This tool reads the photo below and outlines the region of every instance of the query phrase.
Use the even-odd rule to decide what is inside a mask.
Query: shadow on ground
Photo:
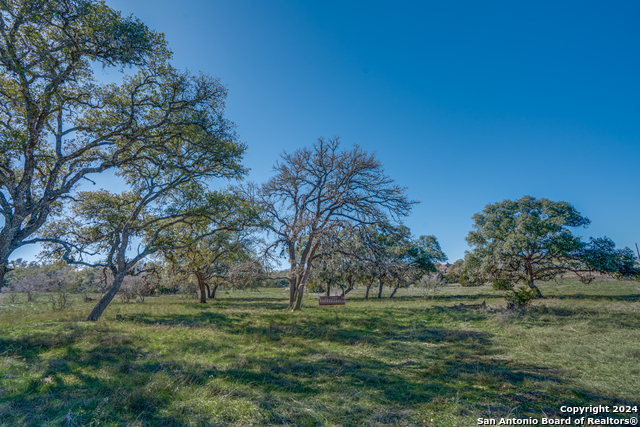
[[[24,383],[11,376],[0,379],[0,424],[35,426],[59,420],[61,425],[133,424],[167,426],[200,425],[322,425],[425,425],[411,415],[417,410],[447,408],[461,416],[480,417],[557,415],[561,405],[632,404],[609,396],[594,395],[582,390],[574,390],[564,381],[562,372],[545,367],[502,360],[493,345],[493,335],[487,332],[433,325],[428,320],[434,311],[426,309],[411,317],[409,309],[358,312],[347,318],[338,311],[313,311],[295,318],[277,311],[263,312],[259,319],[218,306],[216,312],[203,309],[193,314],[156,315],[149,313],[124,316],[121,324],[113,323],[94,328],[62,324],[64,333],[45,333],[19,338],[0,337],[0,354],[23,362],[34,369]],[[227,337],[228,342],[191,341],[188,346],[173,344],[172,351],[159,356],[146,341],[137,340],[121,331],[121,327],[212,328]],[[231,347],[236,341],[272,350],[266,353],[239,353],[229,361],[221,353]],[[458,322],[471,322],[484,319],[485,313],[460,312],[449,315]],[[212,363],[190,362],[187,354],[208,357]],[[162,343],[162,331],[156,333],[150,340]],[[195,398],[214,403],[211,408]],[[49,357],[52,349],[56,350],[56,358]],[[288,351],[277,352],[286,345]]]

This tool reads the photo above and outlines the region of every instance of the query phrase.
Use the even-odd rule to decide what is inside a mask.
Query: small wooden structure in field
[[[333,296],[319,296],[319,305],[344,305],[345,303],[345,299],[344,295],[335,295]]]

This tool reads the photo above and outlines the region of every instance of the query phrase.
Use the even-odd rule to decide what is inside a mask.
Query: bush
[[[452,284],[453,283],[459,283],[460,278],[460,274],[458,274],[455,272],[450,272],[444,275],[444,276],[446,283]]]
[[[45,285],[47,278],[44,273],[38,273],[31,275],[27,276],[18,278],[11,283],[9,287],[10,291],[15,292],[27,293],[27,301],[30,302],[34,301],[37,291],[45,291]]]
[[[70,287],[68,283],[60,282],[51,286],[48,291],[47,296],[52,307],[53,311],[61,311],[66,310],[70,306],[70,302],[68,298],[69,290]]]
[[[183,280],[177,284],[178,293],[186,296],[190,298],[192,297],[197,298],[199,297],[200,291],[199,285],[196,278],[192,276],[187,276],[185,275]]]
[[[464,265],[464,261],[461,259],[457,259],[454,263],[450,265],[444,277],[447,283],[460,283],[460,277],[463,270]]]
[[[537,299],[537,292],[533,289],[528,289],[524,287],[518,288],[512,288],[505,296],[508,302],[507,307],[511,309],[522,309],[526,307],[532,300]]]
[[[425,298],[433,298],[438,289],[444,286],[446,282],[444,278],[440,273],[436,272],[432,272],[424,275],[422,277],[416,284],[415,286],[422,289]]]
[[[136,302],[144,303],[145,297],[155,294],[157,284],[147,275],[138,275],[136,276],[126,276],[124,279],[119,291],[120,297],[122,302],[129,303],[130,301],[135,299]]]
[[[72,289],[73,285],[73,271],[65,268],[56,268],[53,266],[43,266],[45,267],[34,268],[20,272],[23,273],[13,280],[9,288],[13,292],[22,292],[27,294],[27,302],[33,302],[37,293],[46,293],[48,299],[52,306],[53,310],[65,310],[69,305],[68,295]]]

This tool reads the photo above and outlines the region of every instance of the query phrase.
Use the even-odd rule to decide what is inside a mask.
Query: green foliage
[[[116,194],[105,190],[81,192],[71,205],[70,215],[48,225],[43,233],[46,249],[43,256],[63,260],[69,263],[107,268],[114,279],[89,318],[96,321],[121,286],[125,276],[136,273],[135,268],[142,260],[161,251],[187,248],[201,239],[221,231],[240,230],[257,217],[250,205],[233,190],[208,191],[205,186],[209,177],[241,177],[244,170],[238,165],[243,149],[242,145],[234,146],[234,139],[221,139],[218,145],[232,149],[209,150],[211,141],[206,138],[180,142],[182,154],[159,159],[157,163],[152,159],[122,168],[119,172],[133,189]],[[177,241],[175,235],[177,229],[188,230],[188,239]],[[133,241],[138,241],[135,251],[130,249]]]
[[[412,258],[412,264],[424,272],[436,272],[435,264],[438,263],[446,262],[448,258],[444,252],[443,252],[437,239],[434,235],[422,235],[424,236],[419,236],[417,240],[412,241],[407,251],[408,256]]]
[[[406,226],[394,226],[387,223],[362,227],[359,232],[359,238],[362,243],[362,252],[360,258],[366,272],[363,278],[365,283],[371,283],[371,279],[377,279],[383,285],[390,286],[395,289],[405,288],[415,283],[427,273],[437,273],[435,263],[446,261],[447,257],[441,249],[435,236],[420,236],[417,240]]]
[[[633,252],[630,248],[616,249],[614,242],[605,236],[604,238],[590,238],[590,241],[582,247],[581,259],[591,270],[603,273],[614,274],[621,278],[639,276],[640,271],[635,265],[636,258]]]
[[[455,283],[459,283],[461,273],[463,268],[464,262],[461,258],[449,266],[447,271],[444,277],[447,283],[451,284]]]
[[[633,264],[633,255],[630,249],[616,250],[613,242],[607,238],[591,239],[589,243],[583,242],[580,237],[572,234],[570,228],[585,227],[591,222],[579,213],[571,204],[563,201],[558,202],[526,196],[514,201],[509,200],[487,205],[483,211],[474,215],[474,225],[466,240],[473,250],[465,256],[464,281],[479,282],[494,278],[504,279],[512,283],[520,282],[536,290],[537,294],[542,297],[534,281],[546,281],[551,280],[567,272],[572,272],[578,275],[587,283],[594,279],[594,273],[612,274],[619,272],[624,275],[633,275],[635,271]]]
[[[509,304],[508,303],[508,307],[522,309],[529,305],[532,300],[537,299],[537,294],[536,290],[524,287],[515,288],[512,286],[510,290],[507,292],[505,297]]]
[[[505,279],[497,278],[495,278],[491,280],[492,287],[497,290],[513,290],[515,285],[511,282]]]
[[[185,109],[170,98],[148,97],[170,74],[175,75],[165,64],[171,55],[162,34],[152,31],[134,17],[124,17],[101,2],[92,0],[7,0],[0,2],[0,71],[0,186],[3,196],[0,209],[6,221],[0,239],[0,266],[4,267],[11,253],[21,246],[35,242],[34,238],[51,213],[61,212],[63,200],[85,176],[112,168],[147,154],[144,141],[152,141],[147,147],[161,148],[153,136],[169,132],[179,124],[178,115],[192,109],[194,103]],[[94,67],[96,63],[105,67],[136,67],[140,70],[136,84],[133,79],[121,86],[97,83],[94,79]],[[163,96],[170,92],[165,84]],[[173,85],[174,95],[181,92]],[[0,267],[0,276],[6,271]]]
[[[461,265],[459,277],[459,282],[462,286],[469,287],[474,287],[483,285],[488,281],[486,273],[481,268],[481,259],[476,255],[474,253],[466,252],[465,257]]]

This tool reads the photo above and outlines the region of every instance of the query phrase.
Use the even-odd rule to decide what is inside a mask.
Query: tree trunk
[[[382,278],[379,278],[379,289],[377,298],[380,299],[382,299],[383,281]]]
[[[0,291],[1,291],[4,284],[4,278],[7,272],[11,270],[7,267],[6,259],[4,263],[0,263]]]
[[[207,301],[207,295],[206,284],[202,277],[202,275],[198,273],[196,273],[196,275],[200,289],[200,302],[202,303],[206,303]]]
[[[528,277],[528,284],[530,288],[535,290],[537,295],[537,298],[543,298],[543,297],[539,289],[534,283],[533,267],[529,264],[527,266]]]
[[[96,305],[88,316],[87,321],[97,321],[101,316],[116,294],[119,290],[125,276],[125,273],[117,273],[114,277],[114,281],[107,291]]]
[[[295,276],[294,276],[289,279],[290,296],[289,294],[289,310],[293,310],[295,305],[297,288],[297,282]]]
[[[366,289],[365,299],[368,299],[369,293],[372,286],[375,280],[375,276],[372,276],[370,281],[366,288]]]
[[[540,290],[539,289],[534,283],[534,281],[532,277],[529,277],[528,282],[528,284],[530,288],[535,290],[537,294],[537,298],[543,298],[543,297]]]
[[[210,293],[209,298],[211,299],[215,299],[215,295],[218,287],[220,285],[217,285],[213,286],[213,291]]]
[[[326,296],[330,296],[331,284],[331,283],[329,280],[326,284],[327,288],[326,289]]]
[[[389,298],[392,299],[395,294],[397,290],[398,290],[400,286],[398,284],[393,290]]]
[[[207,291],[208,298],[211,298],[211,291],[210,287],[206,282],[205,284]]]
[[[5,222],[0,230],[0,292],[4,284],[4,278],[7,272],[12,271],[8,266],[9,259],[14,251],[19,247],[13,246],[13,243],[19,230],[19,225],[17,228],[15,224],[21,224],[24,218],[14,213],[13,215],[9,215],[8,222],[5,216]]]
[[[346,296],[347,293],[354,289],[354,280],[347,280],[348,285],[349,286],[345,288],[343,285],[342,289],[342,296]]]
[[[297,290],[296,295],[295,305],[293,306],[292,311],[296,311],[301,309],[302,298],[304,293],[304,289],[305,287],[304,285],[300,285]]]

